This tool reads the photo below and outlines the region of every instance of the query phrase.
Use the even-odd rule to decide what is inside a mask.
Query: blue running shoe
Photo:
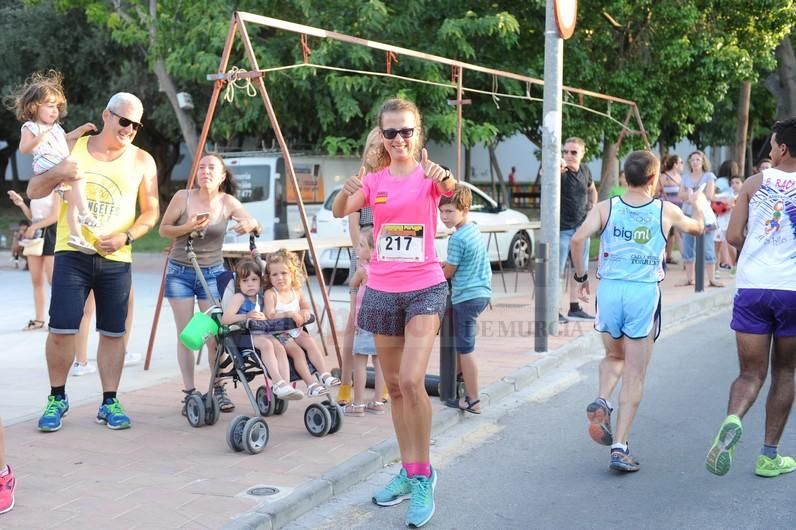
[[[59,430],[62,426],[62,419],[69,413],[69,402],[66,396],[62,399],[56,399],[56,396],[48,396],[48,401],[44,411],[38,422],[38,429],[43,432],[54,432]]]
[[[611,428],[611,414],[613,409],[609,408],[606,401],[602,398],[597,398],[587,406],[586,412],[589,423],[588,431],[591,438],[598,444],[609,446],[613,444],[613,438]]]
[[[131,424],[129,417],[126,414],[117,398],[113,398],[112,402],[103,404],[98,411],[96,421],[101,424],[106,424],[108,428],[115,430],[125,429],[130,428]]]
[[[410,480],[407,475],[405,469],[401,467],[400,472],[382,489],[375,494],[372,498],[372,502],[377,505],[385,507],[395,505],[410,498],[412,490]]]
[[[410,505],[406,515],[406,525],[411,528],[419,528],[425,525],[433,517],[435,510],[435,505],[434,496],[437,479],[437,473],[432,467],[431,476],[427,478],[419,475],[410,479],[412,490]]]
[[[629,472],[637,472],[640,468],[640,463],[634,456],[630,454],[629,449],[623,450],[620,448],[611,448],[611,456],[609,468],[616,471]]]

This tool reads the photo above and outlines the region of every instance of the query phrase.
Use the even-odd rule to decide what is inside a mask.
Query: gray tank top
[[[218,217],[206,227],[204,238],[194,238],[193,247],[200,267],[209,267],[223,264],[222,248],[228,222],[228,215],[225,208]],[[187,234],[177,238],[168,258],[178,264],[190,266],[191,264],[186,252],[185,247],[188,235]],[[181,214],[175,224],[184,224],[188,218],[188,208],[186,204],[186,209]],[[187,200],[190,201],[190,193]]]

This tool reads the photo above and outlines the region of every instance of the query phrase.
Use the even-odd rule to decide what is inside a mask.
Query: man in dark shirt
[[[566,261],[568,255],[571,260],[580,259],[583,265],[582,270],[588,270],[590,240],[586,240],[582,256],[570,256],[570,242],[575,232],[585,219],[588,211],[597,201],[598,196],[589,168],[580,163],[585,153],[585,143],[582,139],[575,137],[566,139],[562,153],[560,221],[559,250],[559,273],[563,278]],[[566,317],[559,315],[559,321],[582,321],[593,320],[594,316],[590,315],[580,307],[578,300],[578,286],[571,274],[569,280],[569,294],[570,306]],[[572,266],[573,272],[576,267]]]

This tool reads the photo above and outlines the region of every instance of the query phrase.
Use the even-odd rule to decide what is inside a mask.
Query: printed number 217
[[[405,242],[403,250],[408,250],[411,244],[412,238],[408,236],[398,236],[394,237],[389,235],[386,239],[386,250],[391,250],[402,251],[402,245],[401,240],[404,238]],[[393,243],[395,243],[395,248],[393,248]]]

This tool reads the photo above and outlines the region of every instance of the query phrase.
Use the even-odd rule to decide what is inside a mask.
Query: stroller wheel
[[[254,417],[246,421],[243,431],[243,445],[245,450],[250,454],[257,454],[263,451],[267,444],[269,439],[269,428],[264,418],[260,417]]]
[[[205,424],[205,406],[201,395],[196,393],[187,397],[186,402],[186,417],[190,426],[197,428]]]
[[[226,435],[226,439],[229,447],[234,451],[239,452],[244,450],[243,442],[243,433],[246,422],[249,420],[249,417],[244,415],[237,415],[229,424]]]
[[[332,420],[332,424],[328,434],[334,434],[340,430],[343,424],[344,414],[344,410],[340,405],[336,404],[332,404],[329,400],[324,400],[321,404],[326,407],[330,414]]]
[[[207,425],[213,425],[218,422],[221,415],[220,404],[216,396],[212,392],[204,395],[205,412],[205,416],[204,420]]]
[[[267,388],[264,384],[257,388],[256,395],[256,401],[259,413],[262,416],[268,417],[274,414],[276,397],[273,394],[269,400],[269,393]]]
[[[328,434],[332,426],[332,418],[328,409],[321,404],[315,403],[308,406],[305,411],[304,418],[305,427],[312,436],[318,437],[322,437]]]
[[[279,398],[275,398],[274,414],[278,415],[282,415],[287,411],[289,403],[288,401]]]

